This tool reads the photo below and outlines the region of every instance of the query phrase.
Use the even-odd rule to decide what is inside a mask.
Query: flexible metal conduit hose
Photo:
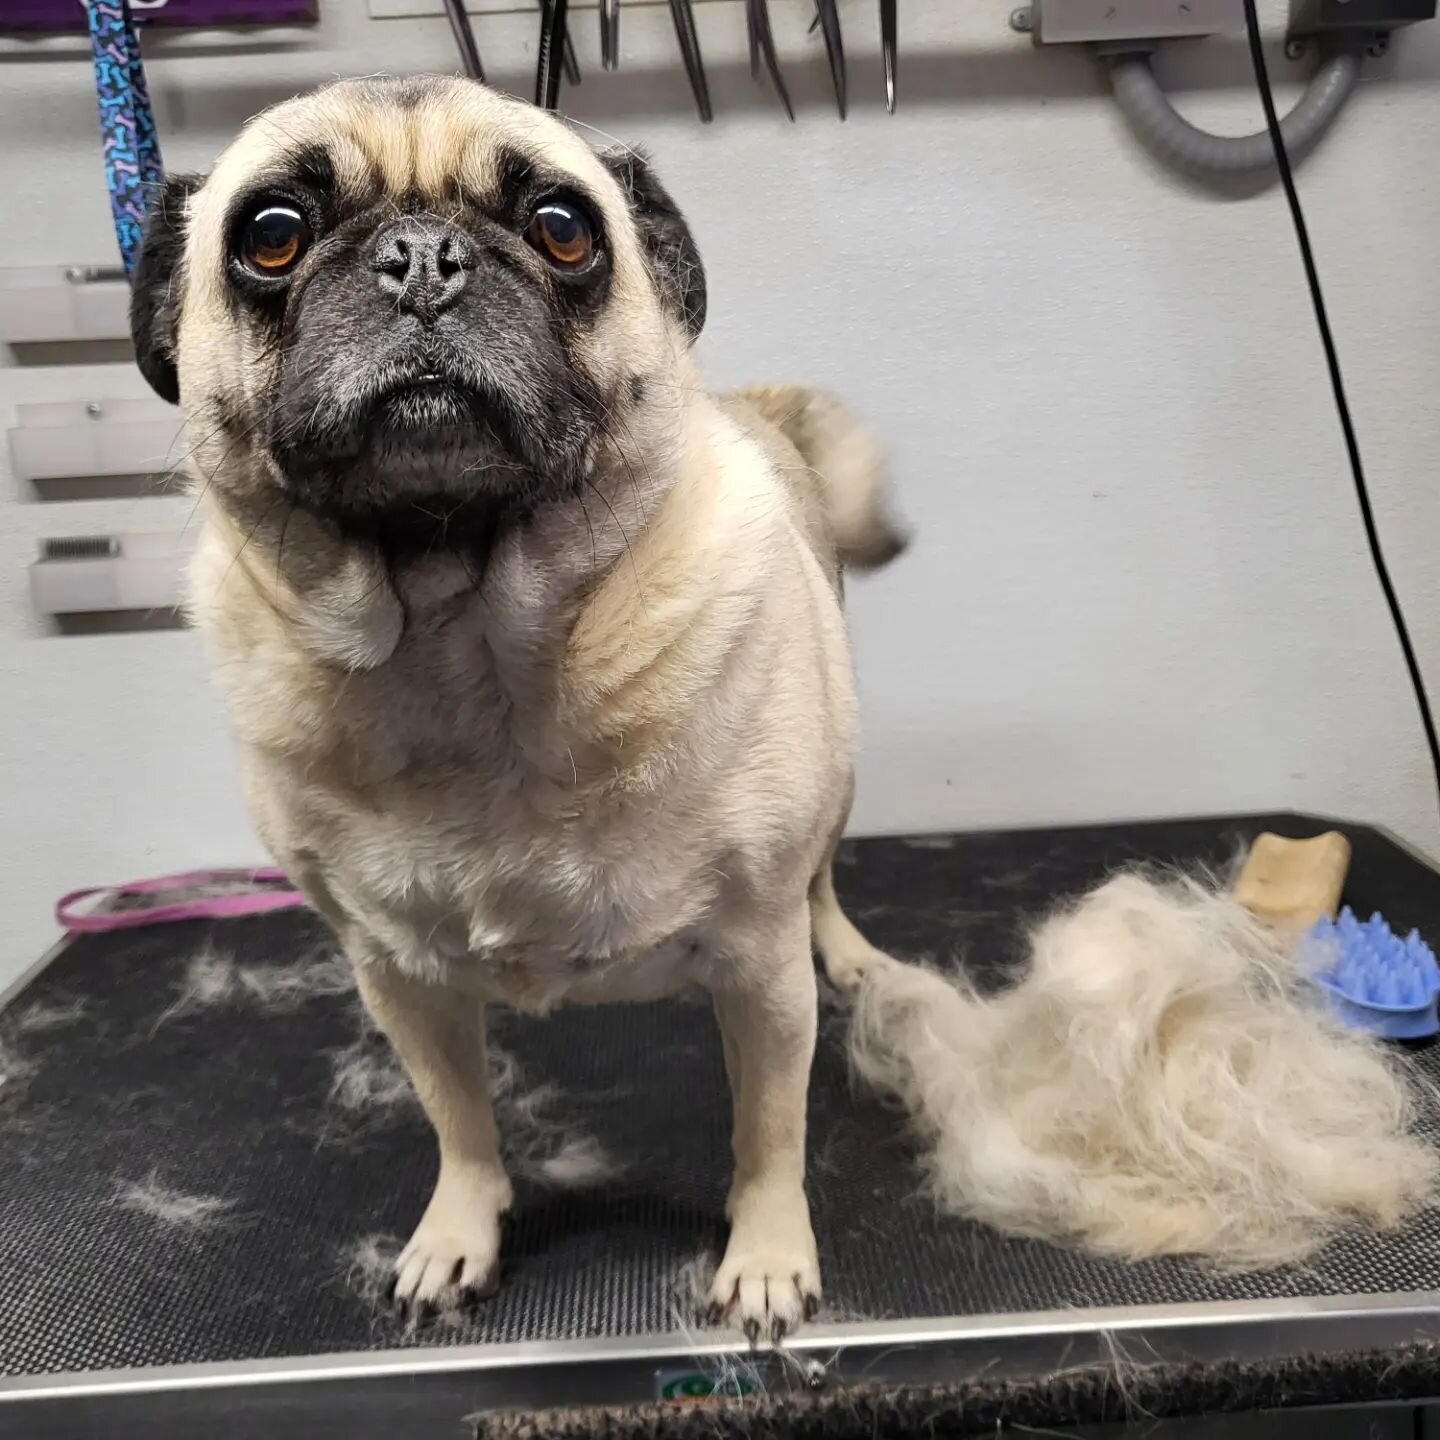
[[[1266,131],[1235,137],[1216,136],[1191,124],[1178,113],[1156,79],[1147,53],[1124,53],[1108,58],[1114,94],[1120,107],[1144,142],[1162,159],[1188,173],[1202,177],[1258,174],[1275,168],[1273,147]],[[1336,50],[1324,58],[1301,98],[1279,123],[1287,149],[1292,158],[1308,150],[1330,126],[1352,93],[1362,60],[1358,47]]]

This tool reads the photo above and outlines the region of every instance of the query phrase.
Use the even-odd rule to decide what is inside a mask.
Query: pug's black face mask
[[[288,500],[350,532],[398,546],[470,543],[507,517],[581,489],[599,437],[633,388],[633,375],[596,373],[594,335],[614,303],[613,260],[603,205],[582,180],[518,148],[495,145],[484,194],[453,183],[445,194],[425,193],[373,164],[363,179],[321,140],[281,151],[227,203],[223,265],[230,317],[248,355],[260,357],[238,385],[218,389],[211,401],[225,427],[264,456]],[[623,188],[631,207],[614,221],[635,227],[660,303],[693,336],[704,317],[703,273],[683,221],[638,156],[599,157]],[[180,180],[152,218],[136,279],[135,333],[142,366],[160,393],[176,398],[174,273],[183,256],[183,193],[198,182]],[[376,82],[387,105],[412,82]]]

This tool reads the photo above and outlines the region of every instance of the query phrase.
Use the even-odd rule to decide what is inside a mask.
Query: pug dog
[[[685,221],[641,154],[595,151],[555,117],[468,80],[427,77],[344,81],[278,105],[250,122],[204,177],[172,177],[152,204],[133,286],[133,328],[140,367],[157,393],[181,406],[202,534],[188,579],[189,602],[234,719],[249,813],[268,848],[339,937],[370,1013],[398,1052],[439,1141],[438,1181],[393,1277],[396,1301],[418,1313],[489,1294],[498,1283],[501,1221],[513,1199],[486,1084],[484,1012],[494,1003],[542,1013],[562,1003],[641,1001],[700,986],[713,998],[734,1105],[730,1235],[709,1299],[755,1342],[780,1339],[816,1309],[822,1287],[805,1191],[806,1092],[818,1022],[812,939],[833,979],[847,985],[877,956],[838,908],[829,865],[850,804],[857,707],[840,599],[842,565],[877,566],[898,550],[877,447],[838,403],[796,385],[707,394],[689,354],[706,316],[705,270]]]

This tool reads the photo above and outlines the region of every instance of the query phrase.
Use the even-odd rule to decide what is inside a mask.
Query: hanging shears
[[[768,10],[768,0],[746,0],[746,17],[752,78],[758,78],[759,64],[762,57],[777,94],[788,118],[793,122],[795,115],[779,66]]]
[[[562,70],[569,84],[580,84],[580,72],[568,31],[568,0],[541,0],[541,29],[537,57],[535,103],[552,111],[557,108]]]
[[[670,0],[670,8],[683,61],[702,121],[709,124],[714,118],[690,0]]]
[[[463,0],[444,0],[446,13],[466,73],[470,78],[483,83],[485,77],[474,35]]]
[[[840,117],[843,121],[847,112],[845,60],[837,0],[816,0],[818,20],[824,36],[827,54]]]
[[[885,78],[887,111],[893,115],[896,109],[897,87],[897,0],[879,0],[883,59]]]
[[[600,35],[602,62],[603,68],[610,72],[619,68],[619,15],[620,0],[600,0]]]

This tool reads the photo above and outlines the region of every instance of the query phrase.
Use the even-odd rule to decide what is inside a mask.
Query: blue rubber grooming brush
[[[1440,993],[1440,965],[1431,949],[1413,928],[1403,940],[1394,934],[1380,914],[1360,923],[1347,905],[1335,921],[1321,919],[1307,934],[1305,945],[1306,965],[1314,982],[1327,992],[1336,1015],[1347,1025],[1390,1039],[1423,1039],[1440,1031],[1436,1000]]]

